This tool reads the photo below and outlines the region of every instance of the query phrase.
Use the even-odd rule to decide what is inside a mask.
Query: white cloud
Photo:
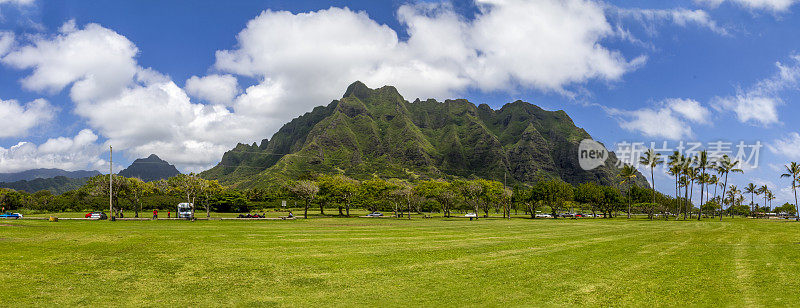
[[[137,66],[134,58],[139,50],[126,38],[113,31],[96,24],[90,24],[80,31],[75,26],[73,20],[61,27],[61,32],[54,37],[35,37],[32,44],[12,51],[2,58],[2,62],[19,69],[32,69],[32,73],[22,80],[23,87],[27,89],[52,93],[58,92],[73,83],[70,94],[72,99],[76,101],[89,100],[117,95],[131,80],[137,71]]]
[[[691,99],[672,98],[664,100],[664,103],[673,111],[693,122],[698,123],[705,124],[709,123],[710,111],[698,102]]]
[[[682,27],[693,25],[708,29],[713,32],[723,35],[729,35],[728,30],[718,25],[709,15],[706,11],[698,9],[696,10],[691,10],[683,8],[669,9],[643,9],[639,8],[633,9],[610,7],[609,11],[617,14],[622,17],[632,18],[636,20],[653,36],[656,32],[655,27],[657,23],[669,22]]]
[[[643,62],[643,57],[628,62],[620,53],[603,47],[601,40],[614,34],[601,6],[593,1],[477,1],[480,11],[472,22],[456,14],[450,6],[442,4],[403,5],[398,10],[398,18],[409,34],[408,41],[400,41],[395,31],[370,19],[366,13],[337,8],[297,14],[287,12],[266,11],[248,23],[247,27],[237,35],[237,49],[218,51],[215,67],[221,71],[263,79],[262,84],[250,88],[237,101],[244,103],[255,101],[246,97],[255,94],[271,98],[260,111],[272,115],[296,115],[339,96],[349,83],[359,79],[374,87],[388,84],[396,86],[410,98],[446,97],[469,88],[478,88],[485,91],[513,90],[519,87],[566,93],[565,88],[592,79],[614,81]]]
[[[216,104],[223,104],[227,105],[231,104],[233,100],[240,92],[237,79],[231,75],[221,75],[213,74],[203,77],[193,76],[186,81],[185,88],[187,93],[192,96]]]
[[[789,66],[779,62],[775,62],[778,72],[771,77],[758,82],[746,91],[739,90],[736,96],[720,97],[713,98],[713,105],[715,109],[733,111],[737,116],[740,122],[745,123],[757,124],[763,126],[779,123],[779,115],[777,107],[784,104],[780,96],[780,93],[788,89],[796,88],[800,77],[800,55],[792,55]]]
[[[0,31],[0,57],[1,57],[5,55],[10,51],[13,46],[15,42],[15,36],[13,32],[5,31]]]
[[[34,4],[35,0],[0,0],[0,4],[12,4],[22,6]]]
[[[614,109],[608,109],[610,114],[619,117],[621,127],[630,131],[637,131],[648,137],[660,137],[675,140],[687,137],[692,137],[693,133],[690,123],[705,124],[709,123],[710,112],[698,102],[690,99],[671,98],[665,100],[660,103],[661,107],[656,109],[652,108],[647,108],[631,111],[625,111]]]
[[[103,146],[95,143],[98,137],[90,130],[81,130],[74,138],[63,137],[53,138],[38,146],[29,142],[21,142],[8,148],[0,147],[0,172],[16,172],[38,168],[57,168],[67,170],[89,169],[94,170],[104,170],[108,168],[107,162],[99,157],[103,150]]]
[[[0,138],[15,137],[22,137],[26,135],[30,129],[54,118],[55,114],[54,107],[49,104],[45,99],[38,99],[23,105],[19,104],[16,100],[0,100]]]
[[[695,2],[708,5],[712,7],[716,7],[725,2],[733,3],[742,7],[753,10],[762,10],[771,11],[775,13],[788,11],[787,10],[792,6],[800,1],[796,0],[695,0]]]
[[[796,132],[791,132],[783,138],[777,139],[767,146],[772,152],[786,157],[792,160],[800,160],[800,135]]]
[[[139,67],[134,58],[139,51],[129,40],[113,31],[92,23],[79,30],[73,22],[67,22],[61,29],[61,33],[51,38],[36,38],[31,45],[18,48],[3,58],[3,62],[21,69],[33,68],[33,72],[23,79],[23,85],[29,89],[41,91],[59,91],[71,85],[70,96],[75,104],[74,112],[85,119],[91,128],[108,139],[107,143],[112,145],[132,158],[145,156],[154,153],[183,168],[205,166],[218,161],[224,151],[233,147],[237,141],[262,139],[266,134],[263,127],[272,128],[272,125],[261,125],[251,117],[233,114],[222,105],[205,105],[192,102],[186,92],[167,77],[156,71]],[[45,148],[49,149],[58,144],[57,139]]]
[[[189,78],[184,89],[157,71],[140,67],[135,58],[140,50],[126,37],[96,24],[89,24],[82,28],[71,21],[64,24],[57,35],[32,37],[30,44],[14,48],[0,60],[7,65],[32,72],[21,81],[25,89],[54,93],[68,88],[77,115],[85,119],[91,129],[130,157],[139,157],[154,153],[186,170],[195,170],[217,162],[223,152],[239,142],[252,142],[269,136],[291,118],[338,98],[352,81],[361,80],[371,86],[394,85],[410,98],[449,97],[468,89],[487,91],[511,91],[531,89],[572,95],[571,89],[591,80],[613,82],[645,62],[645,57],[626,58],[618,51],[605,47],[603,40],[618,34],[606,19],[605,5],[594,1],[578,0],[555,1],[477,0],[479,11],[473,19],[460,16],[447,4],[402,5],[396,13],[409,38],[402,41],[394,30],[371,19],[366,13],[337,8],[305,13],[266,11],[250,21],[238,35],[235,49],[217,51],[213,75]],[[257,82],[240,93],[235,76],[225,74],[253,77]],[[193,102],[189,94],[209,103]],[[697,24],[697,17],[682,22]],[[669,113],[683,117],[680,112],[667,109]]]

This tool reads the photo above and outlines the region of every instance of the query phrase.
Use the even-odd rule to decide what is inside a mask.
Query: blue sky
[[[511,0],[446,1],[64,1],[0,0],[0,173],[43,167],[107,170],[107,145],[114,144],[120,166],[152,152],[188,171],[200,171],[218,162],[223,152],[239,142],[252,143],[271,136],[285,121],[339,97],[349,83],[358,79],[373,87],[394,84],[406,98],[465,98],[497,108],[518,98],[552,110],[563,109],[595,138],[610,147],[620,142],[731,142],[762,143],[757,166],[731,180],[740,187],[749,182],[769,185],[782,203],[792,197],[787,181],[778,178],[780,165],[800,159],[800,126],[797,122],[800,72],[800,24],[796,0],[597,1],[553,0],[530,2]],[[671,179],[660,173],[655,184],[671,194]]]

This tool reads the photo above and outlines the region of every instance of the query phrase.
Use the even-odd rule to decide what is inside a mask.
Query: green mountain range
[[[485,104],[475,105],[463,99],[440,102],[434,100],[407,102],[392,85],[372,90],[359,81],[348,87],[342,99],[318,107],[286,124],[268,140],[252,145],[240,144],[224,154],[220,164],[200,174],[203,178],[219,180],[222,184],[243,188],[271,186],[311,174],[341,172],[353,178],[364,179],[376,174],[387,177],[471,178],[478,177],[514,183],[525,182],[529,183],[544,179],[559,178],[572,184],[592,181],[603,184],[619,183],[616,155],[611,152],[604,165],[590,171],[581,170],[578,161],[578,145],[583,139],[592,138],[587,132],[576,126],[564,111],[547,111],[527,102],[515,101],[495,111]],[[647,185],[646,179],[640,175],[635,181],[640,185]]]

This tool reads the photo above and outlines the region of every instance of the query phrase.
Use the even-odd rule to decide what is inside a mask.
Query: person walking
[[[158,211],[159,210],[155,209],[153,211],[153,218],[154,220],[158,218]]]

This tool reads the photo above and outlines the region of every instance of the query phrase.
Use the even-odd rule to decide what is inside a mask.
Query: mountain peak
[[[119,173],[120,176],[135,178],[139,178],[147,182],[170,178],[181,173],[172,165],[161,159],[156,154],[152,154],[145,158],[140,158],[135,160],[130,166]]]
[[[349,85],[343,97],[344,98],[354,96],[360,99],[364,99],[372,95],[373,90],[366,86],[362,81],[356,81]]]

